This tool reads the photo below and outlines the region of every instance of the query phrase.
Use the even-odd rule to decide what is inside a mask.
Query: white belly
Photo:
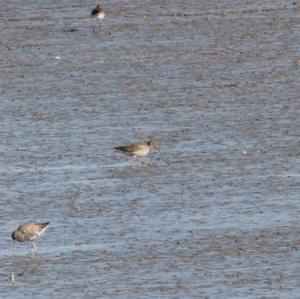
[[[98,14],[96,18],[100,20],[101,20],[105,17],[105,13],[103,12],[102,12]]]
[[[148,147],[144,147],[144,148],[138,150],[134,152],[134,155],[139,156],[145,156],[149,153],[149,149]]]

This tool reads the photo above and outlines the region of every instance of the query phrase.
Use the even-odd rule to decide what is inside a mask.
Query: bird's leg
[[[13,240],[12,243],[13,250],[13,254],[16,255],[16,249],[15,240]]]
[[[147,163],[141,160],[139,160],[140,164],[144,166],[149,164],[147,164]]]
[[[93,28],[93,32],[96,32],[97,30],[97,19],[95,19],[94,22],[95,22]]]
[[[143,165],[148,165],[140,159],[139,158],[137,155],[133,155],[133,161],[137,161],[138,164]]]
[[[37,247],[34,241],[33,244],[33,250],[35,254],[37,251]]]
[[[16,283],[15,276],[13,272],[11,274],[11,280],[13,284]]]
[[[37,251],[37,247],[35,243],[36,242],[32,242],[32,248],[30,252],[31,255],[34,255]]]

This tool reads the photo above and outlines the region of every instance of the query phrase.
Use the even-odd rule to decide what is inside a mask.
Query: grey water
[[[296,1],[253,1],[231,0],[202,1],[196,0],[153,1],[106,0],[101,2],[107,16],[95,33],[89,11],[97,4],[89,0],[1,1],[0,86],[0,288],[1,298],[203,298],[207,299],[242,298],[299,298],[300,240],[300,156],[299,152],[300,102],[300,4]],[[30,220],[50,221],[50,227],[37,243],[38,255],[28,256],[31,244],[19,243],[13,251],[10,234],[19,224]],[[155,136],[161,148],[142,159],[135,159],[114,151],[114,146],[145,140]],[[11,273],[15,274],[15,284],[11,279]]]

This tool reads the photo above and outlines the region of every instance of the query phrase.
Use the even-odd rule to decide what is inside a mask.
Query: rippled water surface
[[[207,299],[222,298],[299,298],[300,240],[300,189],[299,129],[300,125],[300,4],[296,1],[247,1],[237,0],[201,1],[197,0],[151,1],[107,0],[101,2],[107,14],[100,29],[93,33],[94,24],[88,15],[96,2],[79,0],[47,1],[11,1],[1,2],[0,87],[0,222],[0,286],[1,298],[203,298]],[[11,246],[10,234],[21,223],[32,219],[51,222],[50,227],[37,243],[38,255],[28,256],[30,244],[17,244],[15,254]],[[114,151],[112,147],[146,139],[151,136],[156,137],[161,149],[142,159],[133,159]],[[9,279],[12,272],[15,276],[16,284]]]

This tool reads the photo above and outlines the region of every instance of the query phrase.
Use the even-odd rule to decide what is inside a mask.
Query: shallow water
[[[1,229],[0,236],[0,286],[1,298],[268,298],[295,298],[299,296],[300,241],[299,236],[299,181],[300,37],[300,5],[295,1],[178,1],[102,1],[107,15],[100,30],[94,34],[89,14],[95,3],[88,1],[15,1],[2,2],[0,15],[1,31],[0,172],[1,187],[0,208]],[[14,254],[9,235],[21,223],[32,219],[51,222],[51,226],[37,243],[39,253],[34,257],[27,256],[31,244],[18,244]],[[114,146],[142,140],[155,136],[161,144],[160,150],[139,161],[113,151]],[[16,284],[12,284],[10,274],[15,273]]]

